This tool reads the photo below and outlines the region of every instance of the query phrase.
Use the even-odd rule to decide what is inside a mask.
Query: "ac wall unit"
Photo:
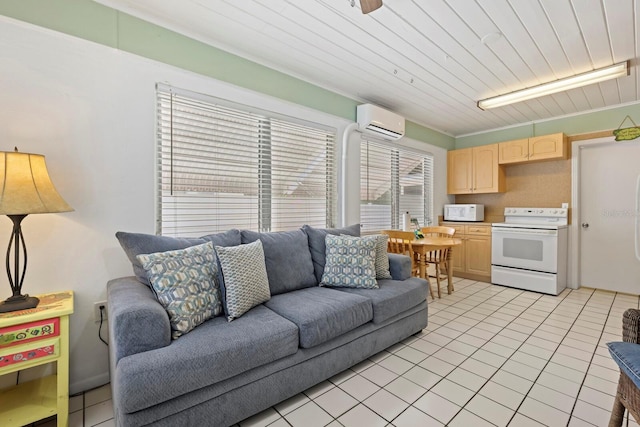
[[[359,130],[364,133],[377,136],[387,140],[396,140],[405,135],[405,120],[402,116],[372,104],[363,104],[357,106],[357,119]]]

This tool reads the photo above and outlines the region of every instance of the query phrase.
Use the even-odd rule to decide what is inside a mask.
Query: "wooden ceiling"
[[[636,102],[640,99],[640,76],[636,70],[640,50],[639,41],[640,3],[636,0],[385,0],[382,7],[366,15],[362,14],[357,0],[97,0],[109,6],[359,101],[377,104],[399,113],[412,121],[454,136],[458,136]],[[630,59],[630,76],[483,112],[475,105],[478,100],[599,68]]]

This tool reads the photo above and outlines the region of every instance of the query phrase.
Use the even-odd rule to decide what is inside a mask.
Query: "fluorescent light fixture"
[[[484,110],[503,106],[531,99],[556,93],[601,82],[606,80],[629,75],[629,61],[620,63],[588,72],[562,79],[502,95],[478,101],[477,106]]]

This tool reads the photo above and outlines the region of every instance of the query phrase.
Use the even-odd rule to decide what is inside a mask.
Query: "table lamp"
[[[0,152],[0,213],[8,216],[13,221],[13,229],[6,255],[6,268],[9,282],[13,295],[0,304],[0,313],[33,308],[37,307],[39,300],[21,292],[27,265],[27,253],[24,239],[21,228],[21,222],[28,214],[68,212],[73,210],[63,199],[56,190],[49,176],[43,155],[18,152],[17,147],[14,152]],[[13,273],[11,269],[11,254],[13,250]],[[20,255],[21,251],[23,256],[22,267],[20,263]]]

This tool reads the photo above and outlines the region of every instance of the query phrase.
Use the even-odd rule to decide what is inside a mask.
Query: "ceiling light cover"
[[[629,75],[629,60],[621,63],[616,64],[581,74],[562,79],[502,95],[482,100],[477,103],[478,107],[484,110],[503,106],[527,100],[552,94],[597,83],[607,80],[628,75]]]

